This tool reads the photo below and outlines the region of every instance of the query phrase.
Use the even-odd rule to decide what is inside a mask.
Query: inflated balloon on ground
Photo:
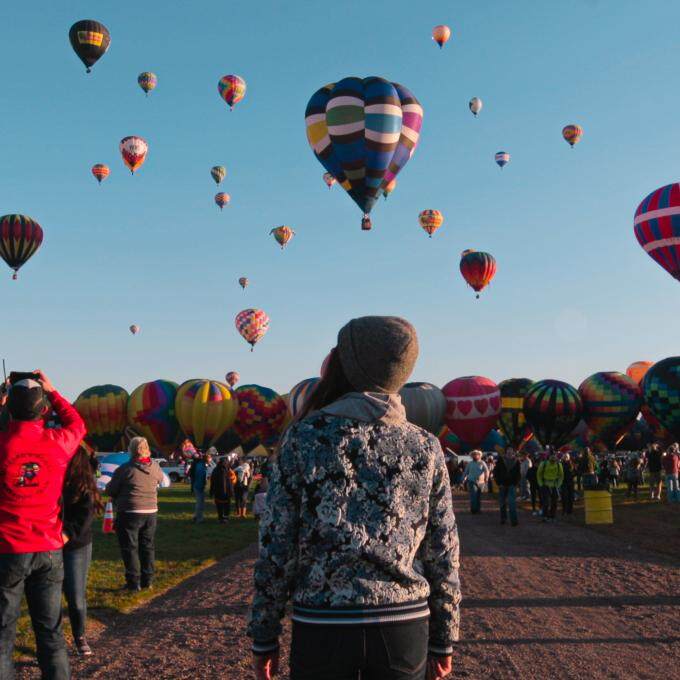
[[[399,393],[406,412],[406,416],[408,421],[434,434],[438,433],[442,427],[447,405],[446,398],[440,389],[435,385],[424,382],[412,382],[404,385]]]
[[[236,389],[234,394],[238,400],[239,405],[234,430],[243,442],[255,440],[266,446],[273,446],[278,440],[286,421],[288,410],[287,405],[280,395],[273,390],[257,385],[246,385]]]
[[[168,454],[174,449],[179,439],[180,432],[179,425],[175,413],[175,401],[178,385],[171,381],[160,379],[142,384],[131,393],[128,403],[127,413],[129,426],[140,435],[146,437],[151,445]]]
[[[308,399],[318,384],[320,379],[317,377],[313,377],[304,380],[296,384],[290,391],[288,395],[288,406],[292,417],[297,417],[305,405]]]
[[[638,384],[641,384],[644,377],[651,366],[655,363],[651,361],[637,361],[628,366],[626,373],[630,378]]]
[[[581,419],[583,408],[581,399],[577,390],[567,383],[558,380],[546,379],[534,383],[529,389],[524,399],[524,414],[535,436],[544,446],[551,445],[558,447],[565,443],[569,440],[574,429]]]
[[[532,436],[532,432],[524,414],[524,398],[533,384],[532,380],[525,378],[514,378],[502,381],[499,385],[501,400],[501,407],[499,417],[499,426],[511,446],[517,449]]]
[[[500,391],[497,384],[488,378],[480,376],[469,376],[454,379],[442,388],[447,404],[445,419],[446,424],[453,433],[466,443],[473,445],[481,443],[487,435],[496,425],[500,411]]]
[[[680,440],[680,357],[669,357],[653,365],[646,374],[643,383],[643,393],[646,404],[657,419],[673,436],[676,441]]]
[[[74,402],[74,406],[84,420],[87,430],[86,441],[98,451],[114,451],[122,448],[124,432],[127,422],[127,406],[129,395],[125,389],[117,385],[108,384],[91,387],[82,392]]]

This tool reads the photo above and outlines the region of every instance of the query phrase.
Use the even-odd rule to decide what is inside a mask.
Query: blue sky
[[[243,382],[255,382],[285,392],[299,380],[316,373],[340,326],[351,317],[366,314],[399,314],[411,320],[420,332],[421,355],[413,378],[442,385],[457,376],[560,378],[576,384],[597,370],[624,370],[631,361],[677,355],[680,318],[675,312],[679,285],[641,250],[633,235],[632,214],[651,190],[678,179],[680,93],[677,86],[679,4],[666,1],[480,2],[344,2],[325,6],[313,1],[100,3],[39,1],[3,7],[0,214],[21,212],[42,224],[46,242],[13,283],[9,269],[0,269],[0,295],[5,313],[1,352],[15,370],[43,367],[70,398],[93,384],[112,382],[130,389],[149,379],[221,378],[228,369],[240,370]],[[421,143],[390,199],[373,209],[373,232],[360,232],[360,211],[338,186],[328,192],[304,134],[304,109],[317,87],[349,75],[377,75],[405,84],[425,106]],[[70,24],[85,17],[100,20],[111,30],[112,46],[88,77],[67,42]],[[496,279],[478,301],[459,276],[459,255],[466,247],[493,252],[499,265]],[[235,313],[248,306],[263,307],[271,317],[271,329],[252,354],[233,326]],[[133,178],[120,161],[118,140],[130,134],[145,136],[151,146],[146,164]],[[242,75],[249,85],[246,97],[231,114],[216,92],[218,79],[227,72]],[[216,190],[208,169],[224,163],[232,203],[221,214],[212,201]],[[446,223],[431,241],[418,227],[417,214],[427,207],[442,210]],[[271,227],[289,223],[298,234],[283,253],[268,235]],[[574,122],[584,126],[584,140],[572,151],[560,136],[563,125]],[[135,80],[144,69],[157,73],[160,84],[147,100]],[[452,39],[441,52],[429,37],[438,22],[452,26]],[[109,164],[112,176],[99,188],[89,172],[96,161]],[[501,148],[513,154],[510,165],[500,172],[492,157]],[[485,101],[481,116],[474,120],[466,105],[473,95]],[[236,282],[243,274],[253,282],[244,293]],[[135,338],[127,330],[132,322],[143,328]]]

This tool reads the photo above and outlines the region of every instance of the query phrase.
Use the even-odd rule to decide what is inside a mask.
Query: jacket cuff
[[[434,642],[430,642],[428,645],[428,651],[429,655],[434,656],[439,656],[444,657],[453,655],[453,646],[449,644],[441,644]]]
[[[279,642],[277,637],[276,639],[265,641],[258,640],[254,640],[252,646],[252,653],[257,656],[266,655],[279,650]]]

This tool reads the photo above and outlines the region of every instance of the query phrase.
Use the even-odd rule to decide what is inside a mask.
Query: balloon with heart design
[[[479,376],[469,376],[455,379],[448,383],[442,390],[446,398],[447,406],[445,420],[447,427],[458,437],[463,441],[473,446],[481,443],[487,435],[496,425],[500,411],[500,391],[497,384],[488,378]]]

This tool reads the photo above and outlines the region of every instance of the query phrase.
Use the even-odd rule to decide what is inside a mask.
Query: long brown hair
[[[96,513],[103,513],[104,506],[99,492],[97,488],[94,472],[87,449],[81,445],[71,460],[67,469],[64,485],[63,494],[65,503],[76,503],[88,495],[91,499]]]

